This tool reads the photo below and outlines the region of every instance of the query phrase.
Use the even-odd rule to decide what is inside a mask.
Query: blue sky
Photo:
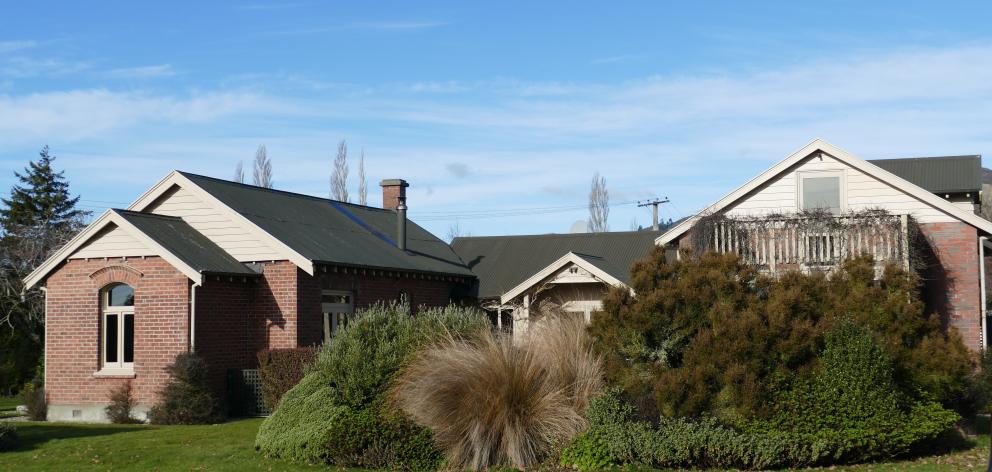
[[[685,216],[729,191],[817,136],[867,158],[992,153],[992,40],[987,24],[992,4],[955,2],[817,2],[605,2],[593,3],[481,2],[170,2],[152,6],[131,2],[7,3],[0,35],[0,157],[2,189],[13,183],[12,171],[23,166],[44,143],[50,145],[86,207],[98,213],[108,206],[124,206],[173,168],[229,179],[238,160],[250,162],[258,145],[265,144],[273,161],[276,188],[324,196],[338,140],[350,143],[353,195],[358,152],[365,149],[371,204],[379,204],[378,180],[403,177],[410,182],[411,217],[443,237],[453,224],[474,235],[563,232],[583,217],[592,173],[604,173],[613,201],[609,224],[614,231],[650,223],[650,211],[627,202],[666,195],[674,202],[662,208],[664,218]]]

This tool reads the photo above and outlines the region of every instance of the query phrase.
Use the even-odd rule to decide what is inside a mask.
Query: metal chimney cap
[[[401,179],[385,179],[380,182],[380,186],[385,187],[397,186],[404,187],[409,187],[409,184],[405,180]]]

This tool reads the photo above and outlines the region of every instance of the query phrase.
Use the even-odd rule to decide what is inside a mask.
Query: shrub
[[[651,257],[632,266],[631,283],[635,296],[628,290],[612,290],[604,300],[604,311],[593,316],[591,332],[605,361],[608,381],[625,389],[643,418],[710,416],[731,425],[772,415],[771,400],[780,386],[815,369],[826,333],[844,318],[871,331],[882,348],[892,357],[894,382],[902,391],[919,398],[931,398],[953,407],[967,394],[967,381],[974,367],[971,356],[955,331],[945,332],[937,315],[926,313],[919,297],[918,280],[913,274],[891,265],[876,282],[873,260],[863,257],[847,261],[832,276],[787,272],[772,280],[732,255],[710,253],[666,263],[663,250],[658,248]]]
[[[394,397],[401,409],[417,423],[431,429],[435,440],[445,452],[448,466],[457,469],[483,470],[498,466],[508,466],[525,469],[539,463],[551,448],[575,436],[587,426],[582,414],[588,402],[601,388],[602,371],[599,359],[593,354],[583,320],[575,317],[552,316],[544,318],[534,326],[525,341],[515,344],[511,338],[494,334],[491,329],[484,329],[470,339],[447,339],[418,353],[406,368],[394,387]]]
[[[820,453],[814,447],[810,447],[779,434],[744,433],[719,424],[712,418],[702,418],[697,420],[679,419],[663,419],[657,424],[634,419],[634,408],[622,401],[620,390],[613,389],[593,401],[587,413],[592,427],[563,450],[561,464],[583,470],[599,470],[613,466],[626,466],[766,469],[791,465],[804,465],[816,462]]]
[[[938,438],[961,418],[955,413],[945,409],[935,402],[914,400],[901,392],[894,379],[892,359],[877,343],[870,331],[845,320],[827,334],[819,366],[810,379],[800,379],[795,386],[781,394],[774,404],[776,413],[770,420],[757,422],[759,429],[790,433],[807,442],[819,442],[830,450],[828,459],[832,462],[852,462],[886,458],[906,453],[920,445]]]
[[[112,423],[119,424],[135,424],[143,422],[135,418],[131,415],[135,402],[132,393],[132,382],[128,380],[110,391],[109,398],[110,402],[105,408],[105,412],[108,418]]]
[[[432,343],[446,336],[458,337],[488,327],[488,319],[477,310],[453,306],[434,309],[422,309],[414,317],[406,304],[376,305],[360,312],[327,343],[319,349],[316,360],[299,383],[284,394],[273,414],[262,423],[256,439],[256,448],[264,454],[302,462],[400,469],[436,469],[441,463],[441,455],[430,439],[430,432],[397,415],[385,400],[385,392],[403,363],[418,347]]]
[[[298,383],[303,378],[306,366],[314,362],[317,352],[315,348],[305,347],[301,348],[264,350],[258,353],[259,367],[258,371],[261,383],[264,404],[270,412],[274,410],[283,394]]]
[[[178,354],[173,364],[166,368],[171,377],[161,393],[161,400],[148,411],[149,422],[156,424],[208,424],[216,422],[221,419],[217,402],[207,385],[207,366],[203,359],[194,353],[188,352]]]
[[[27,409],[28,417],[33,421],[46,421],[47,417],[47,400],[44,387],[44,382],[37,378],[26,385],[22,391],[20,396]]]
[[[17,430],[15,425],[9,422],[0,422],[0,451],[7,451],[16,447],[17,441]]]

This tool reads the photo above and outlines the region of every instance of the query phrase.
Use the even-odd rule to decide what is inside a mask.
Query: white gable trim
[[[27,289],[34,287],[64,261],[109,225],[114,224],[145,245],[185,275],[198,284],[202,283],[202,274],[184,262],[133,225],[113,210],[107,210],[95,221],[77,235],[24,279]]]
[[[826,153],[833,158],[912,196],[954,218],[969,224],[987,234],[992,234],[992,223],[979,216],[967,211],[944,199],[902,178],[821,139],[817,138],[798,150],[695,215],[684,220],[658,237],[655,241],[656,245],[666,245],[681,236],[694,226],[701,216],[717,213],[746,196],[760,186],[773,179],[804,159],[817,152]]]
[[[552,275],[557,271],[570,264],[574,264],[586,270],[598,279],[608,284],[618,287],[627,287],[624,283],[594,265],[585,259],[570,251],[569,253],[561,257],[516,286],[502,295],[500,299],[501,304],[507,304],[507,303]]]
[[[221,212],[249,233],[273,248],[280,258],[288,260],[292,262],[310,275],[314,274],[314,263],[231,208],[192,181],[176,171],[172,171],[165,177],[131,204],[127,210],[142,212],[156,200],[164,194],[174,185],[178,186],[192,193]]]

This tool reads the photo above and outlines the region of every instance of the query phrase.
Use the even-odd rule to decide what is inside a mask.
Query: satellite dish
[[[569,233],[588,233],[587,226],[587,222],[584,220],[577,220],[572,224],[570,228]]]

